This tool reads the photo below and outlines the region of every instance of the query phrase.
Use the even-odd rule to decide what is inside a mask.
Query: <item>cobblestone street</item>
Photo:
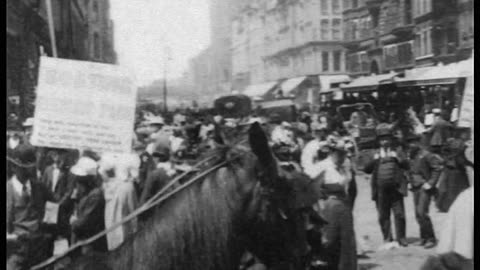
[[[419,269],[429,255],[435,253],[435,248],[428,250],[410,243],[408,247],[402,247],[390,250],[386,250],[378,251],[378,248],[382,245],[383,241],[379,225],[377,219],[377,213],[374,202],[371,199],[371,193],[368,175],[360,174],[357,178],[357,183],[359,192],[355,204],[354,215],[355,229],[359,238],[366,239],[372,252],[367,253],[368,258],[359,259],[359,269],[365,269],[378,270],[382,269],[389,270],[398,270],[403,269],[414,270]],[[407,240],[411,243],[416,242],[419,236],[419,228],[414,215],[413,198],[411,192],[405,199],[405,203],[407,226]],[[447,214],[439,213],[433,203],[430,205],[430,212],[435,231],[438,238],[441,227]],[[394,223],[392,219],[392,227]]]

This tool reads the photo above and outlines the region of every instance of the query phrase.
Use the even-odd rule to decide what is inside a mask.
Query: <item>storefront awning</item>
[[[278,83],[276,82],[268,82],[260,84],[250,85],[243,91],[243,94],[252,98],[258,98],[263,96],[275,87]]]
[[[283,95],[284,96],[288,96],[292,90],[296,89],[307,77],[305,76],[301,76],[303,77],[298,77],[289,79],[285,81],[281,84],[281,88]]]
[[[349,76],[347,75],[319,75],[318,78],[319,78],[320,86],[320,93],[328,93],[339,89],[338,87],[332,88],[332,85],[335,84],[347,83],[351,81]]]
[[[455,84],[459,78],[471,76],[473,75],[473,59],[470,59],[463,61],[446,65],[440,64],[436,66],[420,68],[416,68],[409,70],[405,70],[405,78],[395,78],[394,81],[396,85],[400,87],[419,86],[435,85],[450,84]]]
[[[346,85],[341,85],[340,87],[343,91],[347,92],[368,91],[372,90],[376,90],[380,84],[391,82],[394,77],[398,75],[398,74],[394,72],[390,72],[392,73],[384,74],[367,76],[363,76],[355,79],[348,84]]]

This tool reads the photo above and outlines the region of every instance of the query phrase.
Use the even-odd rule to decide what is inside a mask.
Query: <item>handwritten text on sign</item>
[[[128,74],[118,66],[80,61],[41,57],[32,139],[32,143],[37,146],[74,149],[89,149],[100,152],[113,152],[119,153],[130,152],[136,99],[136,88]]]

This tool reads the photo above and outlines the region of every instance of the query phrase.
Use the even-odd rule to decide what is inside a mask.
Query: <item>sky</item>
[[[118,64],[129,68],[134,74],[138,86],[145,86],[158,79],[162,79],[164,75],[165,51],[170,51],[170,59],[167,66],[167,79],[179,78],[188,67],[188,60],[199,53],[209,45],[210,34],[208,0],[110,0],[111,8],[110,12],[111,18],[114,22],[114,44],[118,59]]]

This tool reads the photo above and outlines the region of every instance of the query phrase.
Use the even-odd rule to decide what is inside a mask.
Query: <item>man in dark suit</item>
[[[415,212],[416,218],[420,228],[420,236],[422,240],[420,244],[427,248],[431,248],[435,247],[437,242],[431,220],[428,214],[430,203],[436,191],[436,185],[443,169],[443,159],[437,154],[427,151],[420,142],[421,142],[420,136],[412,135],[406,139],[409,145],[410,183],[414,198]]]
[[[7,269],[27,269],[53,255],[53,237],[45,229],[42,223],[45,211],[45,205],[47,201],[54,201],[52,193],[40,182],[35,180],[36,168],[35,149],[31,146],[22,144],[16,147],[14,151],[6,158],[11,165],[10,179],[7,182],[7,190],[6,194],[7,200],[7,241],[10,245],[7,246]]]
[[[386,243],[393,241],[391,230],[390,217],[392,210],[394,215],[396,234],[398,243],[403,246],[407,246],[407,242],[405,238],[405,230],[406,225],[404,204],[403,197],[407,195],[407,181],[403,170],[408,170],[408,161],[402,158],[400,154],[393,150],[392,145],[392,135],[389,126],[385,124],[380,124],[377,128],[377,137],[380,147],[373,160],[367,164],[364,168],[365,173],[372,174],[371,182],[372,198],[376,203],[378,213],[379,217],[379,221],[383,236]]]

